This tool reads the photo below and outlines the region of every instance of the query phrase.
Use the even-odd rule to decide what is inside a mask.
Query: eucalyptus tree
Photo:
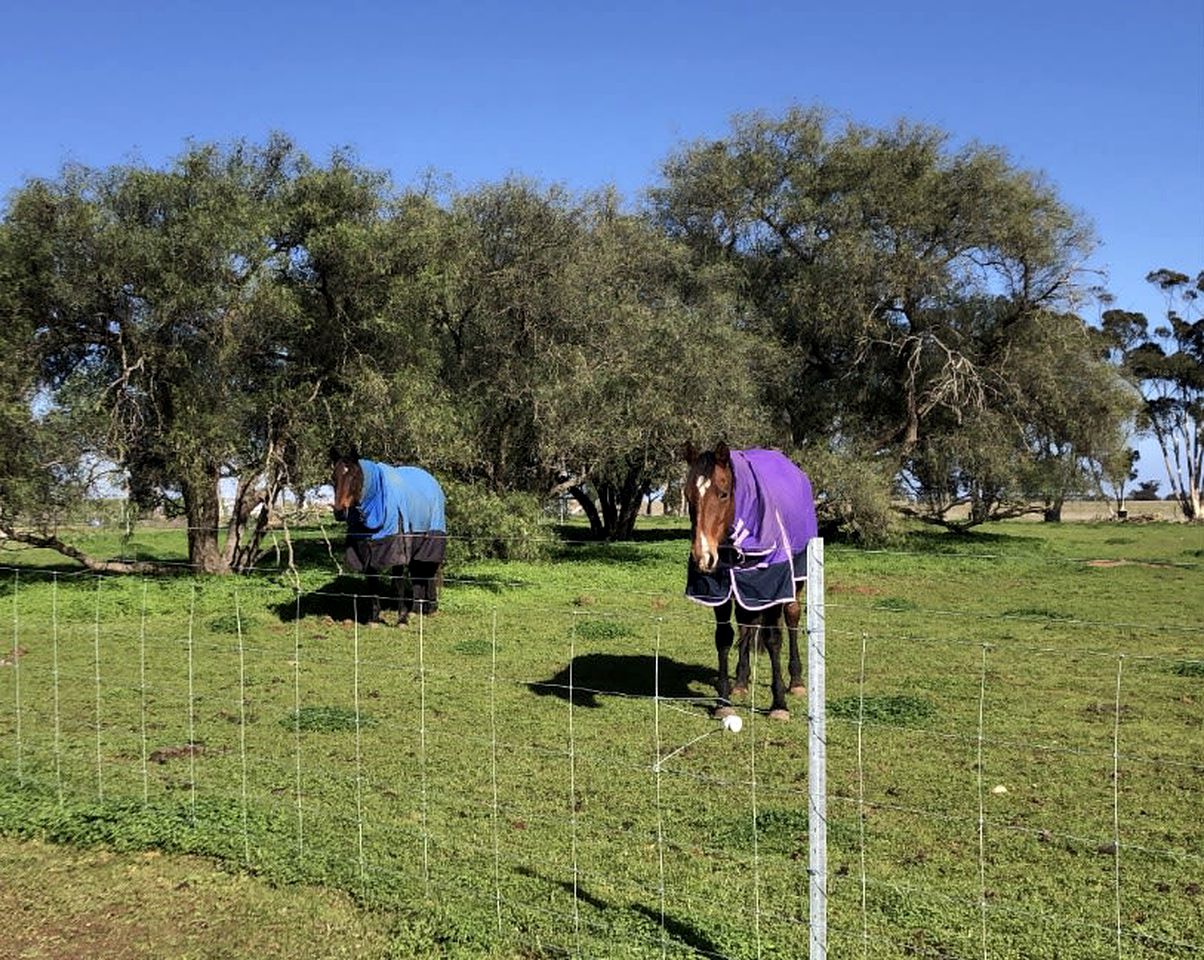
[[[463,479],[482,483],[494,492],[548,490],[549,473],[539,454],[542,413],[539,393],[554,361],[558,327],[570,307],[566,272],[579,251],[584,230],[578,205],[564,189],[515,178],[453,195],[429,242],[430,267],[416,296],[427,301],[430,334],[440,353],[440,380],[454,397],[456,426],[464,441],[457,456]]]
[[[430,267],[412,287],[414,308],[426,314],[442,357],[439,381],[455,400],[445,454],[454,473],[498,492],[517,490],[546,495],[567,491],[581,504],[597,537],[618,538],[630,535],[643,497],[674,475],[678,448],[690,436],[715,435],[747,415],[750,377],[742,370],[750,341],[736,332],[721,284],[694,269],[683,246],[668,239],[648,221],[623,210],[611,191],[577,197],[559,187],[514,178],[453,196],[443,212],[430,214],[427,247]]]
[[[1204,292],[1204,270],[1195,277],[1162,267],[1146,277],[1167,296],[1166,324],[1152,328],[1144,314],[1112,309],[1103,315],[1103,328],[1126,371],[1140,388],[1142,398],[1141,423],[1158,442],[1173,496],[1185,518],[1196,521],[1204,517],[1204,326],[1204,318],[1201,314],[1201,296]]]
[[[315,444],[310,427],[321,419],[325,398],[337,390],[377,314],[374,307],[349,308],[356,282],[322,258],[341,241],[361,240],[352,255],[375,248],[363,239],[382,221],[388,182],[336,154],[327,168],[316,167],[285,138],[272,136],[265,144],[194,144],[162,170],[136,164],[97,170],[69,166],[58,179],[33,180],[15,194],[4,219],[9,319],[30,333],[39,364],[38,395],[46,407],[88,422],[86,459],[113,463],[124,472],[134,501],[183,515],[188,527],[189,563],[211,573],[246,568],[256,562],[270,509]],[[237,484],[224,544],[219,484],[225,478]],[[381,283],[364,282],[361,287],[374,295]],[[375,277],[370,260],[359,276]]]
[[[552,332],[556,341],[549,355],[548,375],[535,386],[540,409],[542,462],[555,469],[559,483],[580,503],[596,536],[614,539],[630,537],[643,499],[681,474],[681,451],[686,442],[737,436],[750,442],[772,436],[757,399],[758,368],[771,351],[742,328],[738,303],[729,291],[730,276],[723,269],[700,270],[691,263],[688,249],[656,229],[646,218],[622,211],[614,194],[605,191],[588,199],[583,210],[584,232],[578,253],[567,269],[568,305]]]
[[[954,149],[943,131],[906,122],[881,130],[850,124],[838,128],[822,110],[791,109],[778,118],[757,114],[735,118],[728,136],[689,145],[670,158],[652,199],[664,228],[688,242],[702,262],[734,264],[760,333],[783,347],[790,361],[765,383],[765,398],[787,420],[796,445],[829,444],[905,469],[918,455],[945,458],[965,445],[953,437],[971,421],[986,422],[1003,413],[1015,391],[1016,340],[1008,329],[1068,311],[1077,296],[1076,274],[1092,247],[1089,229],[1038,176],[1016,168],[1000,150],[977,145]],[[1004,433],[1018,461],[1026,456],[1023,430]]]
[[[1139,395],[1115,367],[1107,362],[1099,333],[1074,315],[1037,312],[1025,318],[1009,332],[1014,344],[1004,381],[1013,388],[1012,410],[1021,427],[1032,464],[1026,495],[1041,504],[1045,520],[1059,521],[1065,500],[1097,491],[1100,470],[1111,472],[1126,447],[1129,426],[1133,423],[1140,401]]]

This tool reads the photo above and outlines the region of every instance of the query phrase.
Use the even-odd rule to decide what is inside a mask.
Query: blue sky
[[[946,128],[956,144],[973,141],[1004,147],[1018,165],[1043,172],[1064,200],[1094,222],[1100,245],[1092,266],[1104,270],[1120,305],[1159,317],[1165,305],[1143,276],[1161,265],[1193,273],[1204,267],[1204,4],[1197,0],[1048,0],[1042,3],[863,2],[657,3],[340,2],[70,2],[7,4],[0,41],[0,194],[35,176],[55,175],[65,159],[100,166],[136,159],[159,165],[179,152],[187,139],[222,140],[285,131],[316,158],[344,145],[403,185],[434,169],[464,187],[518,173],[584,190],[613,182],[631,201],[654,182],[665,156],[688,140],[722,134],[734,113],[819,103],[857,122],[885,126],[901,116]],[[1149,451],[1142,476],[1160,477]]]

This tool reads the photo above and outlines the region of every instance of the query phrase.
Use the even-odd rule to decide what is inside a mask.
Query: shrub
[[[536,496],[520,493],[497,494],[480,486],[452,481],[443,481],[447,501],[448,561],[453,564],[488,558],[512,560],[538,560],[548,555],[552,531],[543,514],[541,501]]]
[[[815,448],[797,452],[793,458],[808,473],[813,485],[821,534],[828,539],[841,539],[869,546],[880,546],[889,539],[896,525],[896,516],[892,508],[890,496],[892,480],[880,462],[874,459]]]

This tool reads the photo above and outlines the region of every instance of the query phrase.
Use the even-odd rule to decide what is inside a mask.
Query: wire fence
[[[803,724],[772,721],[757,657],[742,732],[731,733],[713,719],[708,615],[685,604],[511,611],[504,595],[395,630],[361,624],[368,591],[185,579],[176,583],[6,567],[12,648],[0,658],[0,820],[9,831],[212,853],[275,877],[340,885],[373,904],[436,906],[467,919],[468,937],[576,956],[797,957],[818,945],[835,956],[945,956],[1183,957],[1204,953],[1202,786],[1204,750],[1199,693],[1201,624],[1191,611],[1170,611],[1162,624],[933,608],[878,610],[839,594],[809,598],[808,610],[826,621],[826,691],[810,676],[810,743]],[[1149,652],[1133,634],[1138,628],[1175,652]],[[957,559],[995,570],[999,557],[983,554]],[[811,908],[819,884],[826,901],[824,928]],[[449,595],[482,585],[463,577],[448,581]],[[1052,641],[1014,631],[1031,627],[1058,634]]]

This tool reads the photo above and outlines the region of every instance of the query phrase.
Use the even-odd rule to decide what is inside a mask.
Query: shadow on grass
[[[289,623],[310,617],[329,618],[338,622],[356,620],[361,624],[367,623],[371,613],[371,601],[374,596],[378,598],[383,608],[396,610],[398,593],[388,584],[375,585],[367,578],[350,575],[340,575],[318,588],[301,594],[298,599],[291,599],[275,606],[274,611],[282,622]]]
[[[396,611],[398,603],[397,589],[387,580],[376,582],[365,576],[342,574],[316,589],[302,593],[299,600],[291,599],[276,605],[273,610],[282,622],[288,623],[312,617],[329,618],[339,622],[357,619],[361,623],[367,622],[371,612],[371,600],[375,597],[379,599],[383,609]],[[467,586],[499,594],[513,586],[513,581],[491,576],[474,576],[445,580],[440,596],[458,587]]]
[[[667,542],[688,542],[690,538],[689,526],[673,527],[636,528],[628,538],[620,541],[607,541],[594,538],[587,527],[569,524],[556,524],[553,528],[560,543],[555,555],[557,560],[613,560],[623,562],[648,560],[648,555],[640,549],[642,545],[657,544]]]
[[[1040,541],[1030,537],[972,529],[967,531],[936,529],[911,530],[898,544],[898,548],[919,553],[946,554],[976,553],[988,549],[1006,549],[1020,553],[1030,553],[1040,548]]]
[[[634,901],[628,908],[646,918],[659,927],[663,923],[665,933],[671,938],[701,957],[713,957],[722,956],[720,946],[698,928],[686,922],[675,919],[667,913],[662,917],[660,911]],[[520,875],[559,888],[601,912],[611,912],[622,907],[594,895],[585,887],[561,880],[553,880],[543,876],[533,869],[524,866],[516,869]]]
[[[689,540],[690,534],[689,527],[683,522],[683,526],[677,526],[636,527],[628,538],[617,543],[653,543],[676,540]],[[576,542],[587,541],[597,543],[606,543],[592,538],[588,527],[571,524],[554,524],[553,528],[561,539],[567,542]]]
[[[648,698],[655,695],[657,665],[656,658],[650,655],[583,654],[573,659],[571,666],[571,698],[574,705],[592,708],[601,707],[600,696],[611,696]],[[703,684],[713,687],[716,679],[714,670],[694,664],[684,664],[662,656],[659,662],[660,697],[678,699],[697,699],[700,695],[691,688],[691,684]],[[566,666],[548,679],[527,684],[530,690],[538,696],[554,696],[566,701],[570,700],[570,667]]]
[[[552,557],[553,561],[559,563],[611,563],[627,565],[637,565],[647,563],[660,563],[661,559],[642,550],[637,546],[627,543],[611,543],[591,541],[576,543],[566,543],[556,548]]]

